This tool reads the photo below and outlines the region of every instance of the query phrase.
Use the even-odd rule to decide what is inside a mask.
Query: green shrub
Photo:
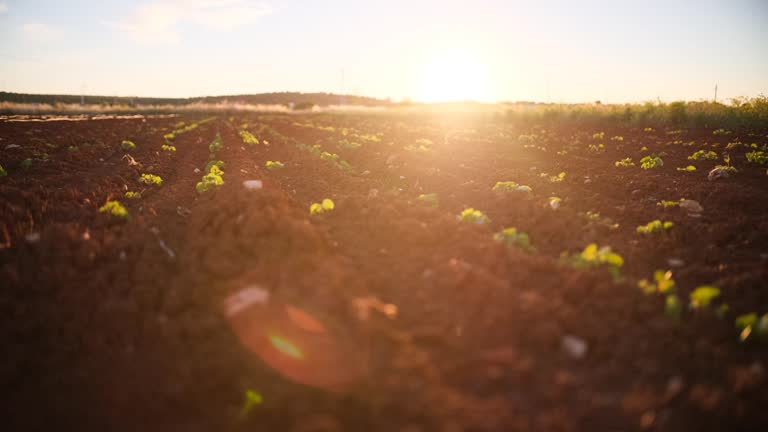
[[[115,217],[122,219],[127,219],[128,213],[124,206],[118,201],[114,200],[111,200],[106,202],[103,206],[99,208],[99,212],[103,213],[107,213]]]

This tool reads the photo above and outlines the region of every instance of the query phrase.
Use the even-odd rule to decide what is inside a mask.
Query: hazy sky
[[[381,97],[441,100],[462,96],[490,100],[531,100],[561,102],[595,101],[613,102],[712,98],[714,84],[719,83],[719,98],[768,94],[768,0],[518,1],[324,0],[132,0],[0,0],[0,89],[15,92],[156,96],[194,96],[289,91],[344,92]]]

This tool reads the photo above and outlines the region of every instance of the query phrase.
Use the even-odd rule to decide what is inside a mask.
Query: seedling
[[[439,206],[439,199],[438,194],[434,193],[429,193],[431,194],[422,194],[417,197],[417,200],[426,203],[431,206],[435,208]]]
[[[592,139],[597,140],[601,140],[604,138],[605,134],[604,132],[597,132],[599,133],[595,133],[592,135]]]
[[[557,183],[561,182],[565,179],[566,175],[566,173],[564,172],[562,172],[555,176],[549,176],[549,181],[553,183]]]
[[[713,131],[713,135],[718,136],[724,136],[732,134],[730,133],[732,132],[721,128]]]
[[[433,142],[428,139],[422,138],[416,140],[414,144],[410,144],[404,147],[405,150],[414,152],[419,153],[428,153],[431,149]]]
[[[533,189],[526,185],[520,185],[516,182],[512,181],[503,181],[501,182],[497,182],[492,189],[495,192],[511,192],[516,191],[530,193]]]
[[[664,232],[672,228],[674,224],[669,221],[654,220],[645,225],[638,226],[636,229],[637,232],[643,234],[648,234],[660,232]]]
[[[128,219],[128,213],[124,206],[118,201],[114,200],[111,200],[106,202],[103,206],[99,208],[99,212],[103,213],[107,213],[115,217],[122,219]]]
[[[697,160],[695,161],[704,160],[717,160],[718,158],[717,153],[711,150],[698,150],[688,157],[689,160]]]
[[[245,144],[252,145],[254,145],[259,144],[259,140],[253,134],[246,130],[241,130],[240,129],[239,134]]]
[[[26,158],[28,159],[24,159],[20,164],[21,168],[25,169],[26,170],[31,168],[33,164],[33,160],[30,158]]]
[[[0,165],[0,177],[6,177],[8,175],[6,170]]]
[[[225,173],[216,165],[211,165],[209,170],[207,174],[202,177],[201,181],[196,184],[196,189],[198,193],[202,193],[206,192],[215,187],[218,187],[224,184],[224,181],[222,177]]]
[[[141,198],[141,194],[140,192],[128,191],[125,193],[125,197],[128,199],[139,199]]]
[[[490,223],[490,219],[482,212],[473,208],[466,208],[457,217],[460,221],[473,223],[478,224],[485,224]]]
[[[724,165],[716,165],[714,169],[715,170],[721,170],[726,172],[730,174],[734,174],[738,172],[736,168],[731,165],[731,161],[730,156],[726,153],[723,154],[723,159],[726,164]]]
[[[263,403],[263,398],[261,394],[251,389],[247,389],[244,395],[244,399],[242,407],[240,411],[240,417],[244,419],[248,416],[254,407]]]
[[[217,133],[214,139],[209,145],[209,149],[210,153],[215,153],[223,149],[223,142],[221,136]]]
[[[675,287],[675,282],[672,278],[672,272],[670,271],[657,270],[654,273],[653,281],[649,282],[647,279],[643,279],[638,282],[638,287],[647,295],[656,293],[663,294],[670,294],[674,293]]]
[[[530,244],[529,235],[523,232],[518,232],[515,227],[508,227],[493,235],[495,240],[509,247],[516,247],[521,249],[527,253],[531,253],[535,252],[535,248]]]
[[[156,175],[143,173],[139,178],[139,182],[148,185],[154,185],[161,186],[162,184],[162,179],[161,177]]]
[[[650,127],[647,127],[642,130],[645,132],[653,132],[654,130],[654,129]]]
[[[358,149],[363,146],[362,145],[361,143],[354,142],[344,139],[338,142],[338,147],[341,148],[345,149],[354,150]]]
[[[162,146],[161,144],[161,150],[169,152],[174,152],[176,151],[176,147],[172,145],[163,144]]]
[[[751,163],[755,163],[761,165],[768,165],[768,152],[764,151],[756,151],[758,150],[746,153],[746,157],[747,161]]]
[[[768,336],[768,313],[765,314],[758,318],[757,313],[749,313],[738,316],[735,320],[736,329],[740,330],[740,339],[742,342],[754,335],[760,337],[764,337]]]
[[[650,155],[644,157],[640,160],[641,164],[641,168],[646,170],[663,166],[663,162],[662,158],[656,155]]]
[[[282,162],[278,161],[274,161],[268,160],[270,161],[266,161],[265,165],[266,169],[270,170],[275,170],[284,168],[285,166]]]
[[[635,166],[635,164],[632,159],[628,157],[616,162],[615,161],[615,166],[618,167],[626,167]]]
[[[665,209],[671,207],[679,206],[680,205],[680,201],[672,201],[662,200],[658,202],[657,201],[656,205],[664,208]],[[681,201],[683,200],[685,199],[681,199]]]
[[[665,314],[672,319],[679,320],[682,312],[682,308],[679,297],[675,294],[671,294],[666,297],[665,302]]]
[[[312,203],[309,210],[311,215],[322,214],[334,210],[335,206],[334,202],[330,199],[327,198],[322,200],[322,202],[318,203]]]
[[[337,154],[324,151],[320,154],[320,159],[327,161],[336,161],[340,158]]]
[[[128,152],[133,150],[137,147],[136,146],[134,142],[128,140],[124,140],[121,144],[121,148],[125,151]]]
[[[720,291],[717,287],[705,285],[697,288],[690,294],[690,302],[689,307],[694,310],[699,309],[707,308],[714,299],[720,295]]]
[[[76,146],[71,145],[67,147],[68,152],[73,153],[79,152],[79,148]]]
[[[604,144],[600,143],[598,144],[590,144],[588,147],[589,151],[596,154],[600,154],[605,152],[605,148]]]
[[[624,139],[624,137],[622,136],[614,136],[609,140],[614,141],[623,141]]]
[[[679,171],[683,171],[688,172],[696,171],[696,167],[692,165],[688,165],[688,166],[682,168],[680,167],[676,168],[678,172]]]
[[[210,160],[206,165],[204,170],[205,174],[210,172],[212,167],[216,166],[217,167],[221,170],[225,167],[225,162],[224,162],[220,160]]]
[[[580,253],[574,254],[569,256],[565,251],[561,256],[560,261],[577,269],[588,269],[603,266],[607,267],[609,272],[615,281],[621,280],[620,270],[624,262],[623,258],[618,254],[612,251],[609,246],[599,247],[596,243],[591,243]]]

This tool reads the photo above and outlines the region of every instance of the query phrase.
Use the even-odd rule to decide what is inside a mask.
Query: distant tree
[[[303,102],[296,103],[293,108],[295,110],[311,110],[315,105],[313,102],[309,101],[301,101]]]

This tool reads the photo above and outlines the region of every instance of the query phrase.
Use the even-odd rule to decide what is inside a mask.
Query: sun
[[[477,101],[488,102],[493,100],[492,87],[489,71],[486,65],[480,61],[469,51],[460,49],[449,49],[434,53],[424,63],[420,71],[415,99],[424,102]]]

